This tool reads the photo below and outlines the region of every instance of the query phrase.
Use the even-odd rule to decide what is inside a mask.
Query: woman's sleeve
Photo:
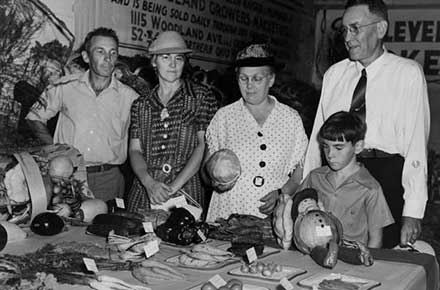
[[[298,113],[295,110],[293,116],[293,120],[294,128],[293,133],[295,137],[294,151],[291,157],[289,165],[292,171],[295,170],[298,165],[303,166],[305,160],[305,156],[308,144],[308,139],[303,126],[302,120]]]
[[[200,107],[197,113],[197,131],[206,131],[209,124],[214,115],[218,109],[218,104],[216,99],[212,91],[208,88],[203,88],[205,89],[201,90]]]
[[[129,132],[129,138],[132,139],[138,139],[139,137],[139,123],[138,125],[139,120],[139,116],[140,98],[138,98],[138,99],[134,101],[131,107],[131,120]]]

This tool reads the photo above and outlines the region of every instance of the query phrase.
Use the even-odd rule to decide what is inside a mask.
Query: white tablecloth
[[[382,261],[375,261],[374,265],[370,267],[352,265],[339,261],[334,269],[326,269],[318,265],[308,256],[296,251],[281,251],[280,253],[274,254],[262,259],[262,261],[272,261],[279,264],[292,266],[306,270],[306,273],[290,280],[295,289],[307,289],[299,286],[297,283],[307,277],[319,272],[334,273],[340,273],[377,281],[382,284],[376,290],[419,290],[426,289],[426,279],[423,267],[411,264]],[[39,236],[31,233],[29,237],[23,241],[7,244],[0,254],[14,254],[19,255],[28,252],[33,252],[47,243],[54,244],[61,241],[92,241],[101,243],[105,243],[105,239],[100,237],[85,235],[85,227],[70,227],[68,230],[55,236],[47,237]],[[219,270],[211,271],[196,271],[189,269],[178,269],[188,275],[187,281],[171,282],[162,282],[158,284],[145,285],[154,290],[183,290],[191,288],[193,286],[204,282],[216,274],[220,274],[226,281],[233,277],[227,274],[228,271],[240,265],[238,264],[232,264]],[[179,253],[179,249],[168,246],[161,245],[160,252],[151,258],[160,261]],[[119,271],[117,272],[102,272],[122,279],[129,283],[136,284],[141,284],[136,279],[132,277],[130,271]],[[284,289],[276,283],[268,283],[259,280],[240,278],[243,282],[256,285],[264,286],[270,289]],[[76,285],[61,285],[60,290],[69,289],[85,290],[90,288],[86,286]]]

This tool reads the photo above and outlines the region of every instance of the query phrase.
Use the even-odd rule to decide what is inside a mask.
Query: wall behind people
[[[120,54],[125,55],[132,55],[145,53],[146,47],[161,31],[170,30],[175,30],[182,34],[188,44],[195,52],[192,57],[191,64],[198,65],[206,70],[219,69],[226,69],[230,64],[237,51],[251,42],[261,42],[270,43],[275,50],[275,54],[285,63],[285,77],[296,78],[307,82],[311,80],[313,52],[313,34],[314,28],[313,1],[289,0],[266,1],[262,0],[195,0],[190,1],[176,0],[97,0],[93,1],[71,0],[61,0],[56,3],[66,1],[68,10],[73,8],[74,21],[73,30],[77,39],[81,39],[91,28],[101,26],[113,27],[121,37],[121,47]],[[61,9],[59,4],[54,4],[54,8]],[[49,3],[54,0],[43,0]]]

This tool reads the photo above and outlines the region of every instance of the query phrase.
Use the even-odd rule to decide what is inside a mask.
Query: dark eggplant
[[[187,210],[183,208],[173,208],[169,210],[171,213],[166,222],[169,225],[173,227],[178,227],[178,228],[190,225],[194,223],[195,219],[193,215]]]
[[[194,238],[196,234],[196,231],[194,227],[188,226],[186,227],[176,228],[172,228],[169,232],[169,242],[179,245],[188,245],[192,243]]]
[[[96,234],[100,236],[107,236],[111,230],[115,230],[115,233],[125,236],[140,235],[145,234],[141,220],[136,219],[132,219],[121,215],[115,214],[99,214],[95,216],[92,222],[93,227],[89,227],[88,232]],[[100,229],[99,226],[103,226]]]
[[[56,235],[62,231],[65,225],[61,217],[54,213],[46,212],[39,214],[35,216],[31,223],[30,229],[35,233],[39,235],[48,236]]]

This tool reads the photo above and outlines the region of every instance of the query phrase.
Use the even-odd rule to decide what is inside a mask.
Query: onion
[[[72,214],[73,213],[71,207],[67,204],[63,203],[59,203],[53,206],[53,210],[55,211],[58,216],[63,217],[70,217]]]

